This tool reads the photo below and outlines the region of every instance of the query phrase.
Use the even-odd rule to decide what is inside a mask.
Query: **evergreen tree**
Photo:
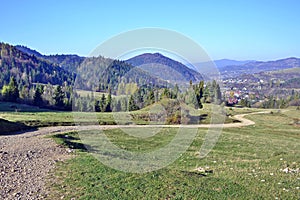
[[[42,106],[43,104],[43,100],[42,95],[44,91],[44,87],[42,85],[38,85],[35,90],[35,92],[33,100],[33,104],[38,106]]]
[[[210,87],[211,83],[210,85],[209,81],[204,89],[204,90],[203,94],[204,102],[209,103],[211,103],[211,100],[210,95],[211,97],[210,92]]]
[[[94,106],[95,112],[100,112],[101,111],[100,106],[100,101],[99,100],[95,100],[94,102]]]
[[[194,108],[198,108],[199,105],[198,104],[197,98],[195,92],[196,91],[192,88],[189,88],[187,92],[186,101],[187,104],[194,107]]]
[[[154,103],[155,102],[155,98],[154,91],[151,89],[148,96],[147,100],[148,100],[147,104],[150,105]]]
[[[134,100],[134,99],[133,95],[130,95],[130,98],[128,104],[128,111],[132,111],[140,109],[139,108],[136,104]]]
[[[106,100],[106,105],[105,112],[112,112],[112,105],[111,107],[112,103],[112,99],[111,94],[109,89],[109,93],[108,96]]]
[[[17,83],[15,78],[14,77],[10,77],[10,81],[8,85],[4,85],[2,89],[2,95],[5,101],[16,102],[19,97],[19,92]]]
[[[105,112],[106,104],[106,99],[104,94],[102,94],[99,104],[100,110],[101,112]]]
[[[200,81],[199,85],[196,85],[195,87],[195,91],[198,107],[199,108],[201,108],[199,109],[203,108],[203,106],[201,100],[203,98],[204,90],[204,81]]]
[[[174,96],[173,99],[176,99],[178,96],[179,92],[179,88],[177,84],[175,84],[173,91]]]
[[[55,102],[55,106],[62,107],[64,107],[64,101],[65,95],[63,91],[62,92],[62,88],[60,85],[56,87],[53,98]]]
[[[214,102],[218,104],[220,104],[222,100],[222,96],[219,84],[216,84],[214,87],[214,95],[215,99]]]

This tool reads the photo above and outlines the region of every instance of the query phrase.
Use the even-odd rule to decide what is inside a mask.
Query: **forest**
[[[74,55],[64,55],[44,56],[23,46],[14,46],[0,42],[0,66],[2,70],[0,77],[0,83],[1,93],[0,100],[28,104],[52,109],[65,110],[87,111],[106,112],[130,111],[140,109],[159,101],[164,98],[176,99],[196,108],[201,108],[203,102],[215,102],[219,104],[222,102],[221,88],[216,81],[209,83],[200,82],[193,84],[192,80],[184,87],[180,87],[176,84],[172,84],[160,79],[141,69],[122,61],[105,58],[101,56],[88,58],[84,59]],[[85,91],[82,95],[82,90]]]
[[[134,66],[130,64],[131,61],[135,65],[140,62],[144,63],[146,60],[157,59],[165,64],[175,68],[183,64],[174,61],[159,54],[145,54],[137,57],[129,62],[119,60],[115,60],[101,56],[84,58],[76,55],[54,55],[46,56],[28,48],[23,46],[14,46],[0,42],[0,65],[2,73],[0,75],[0,100],[16,102],[43,107],[51,109],[85,111],[108,112],[129,111],[141,109],[165,98],[174,99],[200,109],[203,103],[212,103],[223,104],[232,107],[219,84],[215,81],[208,82],[191,80],[185,83],[180,82],[180,86],[176,83],[164,80],[140,68]],[[239,99],[237,106],[248,107],[252,107],[254,99],[258,103],[254,106],[258,106],[262,108],[283,108],[289,105],[294,105],[299,106],[300,95],[296,90],[283,98],[275,95],[267,95],[261,103],[252,96]],[[286,83],[297,84],[298,79],[294,79]],[[180,73],[187,73],[182,67]],[[229,98],[235,98],[233,95]]]

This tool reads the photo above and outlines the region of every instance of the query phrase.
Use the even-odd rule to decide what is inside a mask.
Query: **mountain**
[[[18,45],[16,48],[26,54],[37,57],[41,60],[49,62],[59,66],[63,69],[70,72],[76,73],[77,76],[76,85],[77,88],[85,89],[89,90],[97,88],[101,85],[103,90],[109,87],[116,90],[120,82],[127,83],[131,83],[133,82],[139,85],[147,85],[151,84],[160,87],[168,85],[167,82],[156,77],[141,69],[135,67],[129,64],[122,61],[105,58],[101,56],[95,57],[81,57],[77,55],[44,55],[38,52],[27,47]]]
[[[37,57],[38,58],[45,60],[58,65],[62,67],[64,69],[70,72],[75,72],[76,70],[84,60],[86,58],[80,56],[71,54],[61,55],[44,55],[40,53],[35,50],[29,48],[25,46],[18,45],[14,46],[19,50],[29,55],[33,55]]]
[[[222,59],[218,60],[214,60],[212,61],[215,65],[217,68],[217,69],[221,70],[227,67],[228,66],[238,65],[242,65],[246,64],[250,62],[255,62],[252,60],[246,60],[242,61],[227,59]],[[210,62],[199,62],[201,63],[196,63],[193,65],[201,67],[202,66],[210,65],[212,63]]]
[[[256,62],[252,60],[246,60],[242,61],[227,59],[221,59],[219,60],[214,60],[215,65],[216,65],[219,70],[227,67],[228,66],[238,65],[242,65],[252,62]]]
[[[130,64],[146,71],[154,76],[167,81],[174,84],[176,83],[181,84],[188,84],[191,79],[193,82],[197,82],[203,79],[203,78],[200,73],[199,73],[179,62],[171,59],[159,53],[146,53],[134,57],[124,61]]]
[[[11,45],[3,43],[0,43],[0,67],[1,71],[0,76],[0,88],[3,84],[8,83],[11,76],[14,76],[19,84],[24,85],[29,85],[35,83],[40,83],[56,85],[62,85],[65,83],[72,84],[75,78],[75,74],[67,71],[62,68],[58,65],[42,59],[37,57],[32,54],[30,55],[19,50],[15,47]]]
[[[300,88],[300,67],[295,67],[286,69],[271,71],[261,72],[254,75],[260,79],[260,80],[264,80],[268,82],[272,82],[271,81],[277,84],[281,82],[280,87],[287,88]]]
[[[43,55],[37,51],[29,48],[25,46],[21,45],[16,45],[15,48],[22,52],[27,54],[29,55],[33,55],[37,57],[42,58],[45,56]]]
[[[265,61],[267,62],[259,61],[251,62],[241,65],[230,65],[219,69],[223,78],[227,78],[240,76],[242,74],[251,74],[263,72],[268,71],[273,71],[287,69],[291,68],[300,67],[300,59],[298,58],[290,57],[292,58],[288,58],[272,61]]]
[[[165,81],[158,78],[149,73],[126,62],[98,56],[99,57],[92,57],[86,58],[82,64],[78,67],[77,72],[78,78],[76,83],[78,88],[87,89],[97,88],[100,84],[102,87],[102,89],[106,89],[110,88],[113,90],[117,90],[119,85],[122,83],[135,83],[139,86],[146,85],[150,85],[158,87],[164,87],[170,85]]]

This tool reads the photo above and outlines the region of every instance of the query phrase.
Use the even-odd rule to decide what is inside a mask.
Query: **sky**
[[[300,1],[294,0],[260,0],[244,1],[230,0],[226,1],[190,0],[181,1],[173,0],[129,1],[121,0],[99,1],[53,0],[49,1],[33,0],[0,0],[1,10],[1,18],[0,41],[16,45],[24,45],[34,49],[44,54],[78,54],[86,57],[100,44],[121,33],[139,28],[152,27],[173,30],[190,38],[202,47],[212,59],[259,60],[272,60],[289,57],[300,57],[300,11]]]

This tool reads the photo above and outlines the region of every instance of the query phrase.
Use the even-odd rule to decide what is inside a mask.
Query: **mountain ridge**
[[[49,83],[53,85],[57,85],[57,84],[61,85],[65,82],[71,84],[75,78],[75,74],[67,71],[58,65],[54,63],[48,62],[39,58],[34,55],[30,55],[19,50],[15,47],[9,44],[5,43],[0,43],[0,64],[1,68],[0,81],[1,86],[9,81],[10,76],[16,77],[18,82],[26,85],[36,83],[43,83],[45,84]]]
[[[285,58],[272,61],[257,61],[251,62],[241,65],[232,65],[224,67],[219,69],[223,77],[236,77],[242,74],[251,74],[269,71],[273,71],[287,69],[291,68],[300,67],[300,58],[292,57],[288,57],[290,58]]]
[[[198,81],[203,80],[203,78],[201,74],[194,70],[188,67],[182,63],[178,61],[174,60],[159,53],[145,53],[133,57],[129,59],[125,60],[125,62],[126,62],[142,69],[154,75],[155,76],[168,81],[172,83],[189,83],[189,81],[197,82]]]
[[[39,52],[35,50],[22,45],[16,45],[15,47],[19,50],[29,55],[33,55],[39,58],[56,64],[60,66],[66,70],[70,72],[75,72],[76,70],[84,60],[86,57],[79,56],[75,54],[66,54],[46,55],[42,54]]]
[[[94,57],[81,57],[77,55],[70,54],[60,55],[44,55],[36,51],[24,46],[11,46],[14,50],[21,52],[26,55],[36,58],[40,62],[44,62],[50,65],[54,65],[67,72],[76,74],[77,78],[76,82],[76,86],[81,88],[91,90],[97,88],[100,83],[105,91],[109,88],[113,89],[117,89],[118,85],[122,82],[124,83],[135,82],[139,85],[146,85],[147,83],[155,85],[159,87],[166,86],[169,84],[165,81],[160,79],[152,76],[147,72],[133,66],[122,61],[106,58],[102,56]],[[72,80],[73,83],[76,80]]]
[[[138,67],[159,78],[167,80],[170,82],[188,82],[189,80],[196,81],[200,80],[204,77],[192,68],[177,61],[158,53],[144,53],[125,60],[125,62]],[[243,74],[252,74],[267,71],[273,71],[297,67],[300,67],[300,58],[294,57],[288,57],[275,60],[266,61],[246,60],[235,60],[226,58],[213,61],[217,68],[223,78],[237,77]],[[37,51],[21,45],[14,46],[19,50],[27,54],[32,55],[44,60],[55,64],[70,72],[75,72],[78,68],[88,57],[79,56],[75,54],[49,55],[44,55]],[[201,67],[207,65],[211,66],[212,62],[202,62],[202,63],[193,64],[201,69]],[[171,62],[177,67],[173,68],[167,65]],[[150,64],[160,64],[160,67],[156,67]],[[162,73],[159,73],[160,69]]]

